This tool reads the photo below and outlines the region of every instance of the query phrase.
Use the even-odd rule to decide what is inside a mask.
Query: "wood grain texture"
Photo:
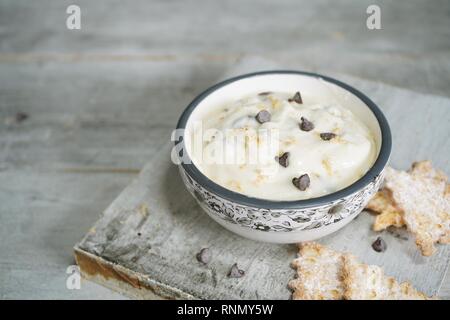
[[[43,63],[57,61],[69,63],[88,61],[95,63],[110,61],[121,63],[133,61],[149,62],[180,61],[214,62],[228,66],[246,54],[259,55],[285,62],[290,65],[302,64],[312,70],[338,71],[417,90],[422,92],[449,95],[447,85],[450,81],[449,34],[449,13],[450,3],[446,0],[436,0],[431,3],[420,0],[398,1],[380,0],[340,1],[339,7],[331,0],[302,1],[282,0],[271,2],[231,0],[218,3],[206,0],[160,1],[136,0],[126,6],[119,0],[77,1],[82,10],[82,30],[70,31],[65,28],[65,10],[72,1],[42,0],[38,1],[16,0],[2,0],[0,4],[0,26],[3,30],[0,45],[0,61],[12,63]],[[376,3],[382,10],[382,30],[372,31],[366,28],[366,7]]]
[[[225,230],[206,216],[185,189],[169,156],[171,145],[167,144],[143,170],[137,179],[116,199],[77,247],[102,259],[126,268],[170,288],[174,288],[196,298],[209,299],[289,299],[290,293],[286,286],[295,273],[288,267],[297,254],[294,245],[275,245],[251,241],[239,237]],[[392,127],[394,139],[392,166],[406,168],[414,159],[431,158],[440,168],[448,168],[447,156],[450,146],[445,135],[447,128],[443,124],[450,120],[450,99],[423,95],[346,76],[339,76],[365,92],[371,92],[371,96],[384,110]],[[410,281],[416,287],[430,295],[438,294],[448,266],[450,248],[441,245],[437,254],[430,258],[423,258],[410,235],[399,235],[388,232],[382,234],[388,246],[386,253],[377,253],[371,249],[371,244],[379,234],[371,231],[372,216],[363,212],[355,221],[336,233],[319,241],[337,250],[347,251],[357,255],[365,262],[382,266],[388,274],[402,281]],[[204,266],[196,261],[195,256],[202,247],[209,247],[215,256],[209,266]],[[229,279],[226,275],[231,265],[236,262],[247,272],[243,279]],[[423,134],[430,123],[434,129],[433,136],[436,141],[429,142],[430,135]],[[434,109],[428,110],[426,118],[421,112],[422,108],[431,105]],[[414,147],[400,143],[409,139],[415,140]],[[246,65],[255,63],[246,61],[236,69],[243,70]],[[402,107],[406,102],[411,112],[405,114]],[[142,214],[142,205],[149,207],[148,214]],[[140,287],[133,295],[139,295]]]
[[[125,5],[119,0],[76,1],[82,8],[82,30],[74,32],[65,29],[66,8],[73,0],[0,0],[0,202],[0,298],[124,298],[90,282],[83,282],[81,290],[66,290],[65,285],[67,265],[73,264],[72,247],[98,218],[98,214],[114,199],[166,142],[180,112],[196,94],[213,83],[240,59],[256,55],[271,59],[281,66],[325,73],[342,72],[420,92],[449,96],[450,79],[449,2],[445,0],[427,1],[341,1],[338,8],[333,0],[307,1],[284,0],[273,2],[231,0],[226,2],[196,1],[137,0]],[[383,30],[371,32],[365,28],[365,8],[374,3],[381,5]],[[422,156],[426,155],[426,147],[403,144],[398,138],[396,144],[408,151],[408,156],[415,156],[414,148],[419,148]],[[26,112],[30,117],[21,124],[10,123],[16,112]],[[450,296],[450,281],[446,281],[441,290],[443,296]],[[410,160],[394,155],[399,166],[406,167]],[[371,89],[382,90],[382,85],[374,85]],[[426,130],[432,144],[433,132]]]

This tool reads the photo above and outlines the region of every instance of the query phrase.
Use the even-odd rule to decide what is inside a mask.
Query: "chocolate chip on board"
[[[303,103],[302,98],[300,92],[296,92],[293,98],[288,99],[289,102],[295,102],[299,104],[302,104]]]
[[[275,160],[282,166],[286,168],[289,164],[289,152],[285,152],[280,156],[275,157]]]
[[[299,126],[302,131],[310,131],[314,129],[314,124],[310,121],[307,119],[303,117],[301,117],[301,122]]]
[[[234,263],[231,268],[228,274],[228,277],[231,278],[240,278],[244,276],[245,275],[245,271],[238,268],[237,263]]]
[[[272,92],[268,91],[264,92],[261,92],[257,95],[262,96],[266,96],[272,94]]]
[[[27,114],[23,112],[17,112],[15,115],[15,121],[16,123],[20,123],[24,121],[29,118],[28,114]]]
[[[377,252],[384,252],[386,250],[387,246],[384,240],[380,237],[378,237],[372,244],[372,248]]]
[[[328,133],[321,133],[320,136],[322,140],[328,141],[336,137],[336,134],[327,132]]]
[[[271,114],[266,110],[261,110],[255,117],[255,118],[258,122],[262,124],[263,123],[267,122],[271,120]]]
[[[297,178],[298,177],[296,177],[292,179],[292,181],[293,185],[299,189],[299,190],[304,191],[310,186],[310,179],[308,174],[304,174]]]
[[[199,253],[197,253],[196,257],[198,261],[204,264],[208,264],[210,262],[211,258],[211,253],[209,249],[210,248],[202,248]]]

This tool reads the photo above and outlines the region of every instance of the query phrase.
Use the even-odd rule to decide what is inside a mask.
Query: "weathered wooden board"
[[[82,13],[82,30],[67,30],[65,26],[66,10],[73,0],[0,0],[0,299],[107,299],[124,297],[89,281],[83,281],[81,290],[66,290],[66,267],[73,264],[72,247],[97,219],[97,215],[119,194],[146,162],[150,161],[170,132],[180,112],[193,96],[212,83],[242,56],[259,55],[285,63],[285,67],[328,73],[334,70],[421,92],[450,97],[450,51],[449,30],[450,2],[446,0],[425,1],[343,0],[337,8],[334,0],[282,0],[269,2],[232,0],[220,2],[197,0],[170,1],[162,0],[136,0],[126,5],[116,0],[78,0]],[[367,5],[378,4],[382,9],[382,30],[368,30],[365,25]],[[29,114],[29,119],[19,125],[7,125],[8,119],[19,111]],[[450,277],[446,277],[440,295],[450,297]],[[395,160],[406,166],[409,159],[402,160],[398,155]],[[432,129],[425,132],[433,136]]]
[[[289,299],[290,293],[286,286],[295,273],[288,265],[297,253],[294,245],[276,245],[246,240],[225,230],[205,215],[184,188],[175,166],[171,163],[169,154],[171,146],[169,141],[142,171],[138,178],[115,200],[81,242],[75,248],[77,260],[85,276],[134,297],[149,298],[155,294],[168,298]],[[347,76],[339,76],[344,80],[366,92],[382,107],[391,124],[394,138],[392,166],[406,169],[414,160],[431,158],[437,166],[448,172],[450,145],[448,139],[450,115],[450,99],[420,94]],[[433,257],[425,258],[420,255],[411,236],[382,232],[389,249],[383,253],[375,253],[370,246],[377,234],[369,230],[373,217],[364,212],[356,220],[340,231],[321,240],[335,249],[349,251],[359,256],[365,262],[383,266],[388,274],[402,280],[409,280],[418,288],[429,294],[437,294],[449,263],[449,248],[442,245]],[[202,247],[209,247],[213,254],[213,260],[207,267],[196,262],[195,255]],[[247,272],[243,279],[229,279],[226,275],[230,267],[235,261]],[[269,65],[259,60],[246,61],[231,73],[241,72]]]

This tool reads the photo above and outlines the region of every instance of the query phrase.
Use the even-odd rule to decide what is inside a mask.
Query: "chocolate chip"
[[[204,264],[208,264],[210,262],[211,258],[211,253],[209,249],[210,248],[202,248],[199,253],[197,253],[196,257],[198,261]]]
[[[240,278],[244,276],[245,275],[245,271],[238,268],[237,263],[234,263],[231,268],[228,274],[228,277],[231,278]]]
[[[292,179],[292,181],[293,185],[299,189],[299,190],[304,191],[310,186],[310,179],[308,174],[304,174],[297,178],[296,177]]]
[[[300,92],[296,92],[293,98],[288,99],[289,102],[295,102],[299,104],[302,104],[303,103],[302,98]]]
[[[136,234],[139,236],[141,236],[141,233],[139,232]]]
[[[279,162],[280,165],[286,168],[289,164],[289,152],[285,152],[280,156],[275,157],[275,160]]]
[[[301,121],[302,121],[299,126],[302,131],[310,131],[314,129],[314,124],[305,118],[303,117],[301,117]]]
[[[336,134],[327,132],[328,133],[321,133],[320,136],[322,140],[328,141],[336,137]]]
[[[15,115],[15,121],[16,123],[20,123],[24,121],[29,118],[28,114],[27,114],[23,112],[17,112]]]
[[[273,92],[268,91],[266,92],[262,92],[257,95],[261,96],[266,96],[271,94]]]
[[[263,123],[267,122],[271,120],[271,114],[266,110],[261,110],[255,117],[255,118],[258,122],[262,124]]]
[[[384,240],[380,237],[378,237],[372,244],[372,248],[377,252],[384,252],[386,250],[387,246]]]

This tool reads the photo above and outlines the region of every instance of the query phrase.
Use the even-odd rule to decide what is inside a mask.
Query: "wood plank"
[[[0,64],[0,173],[1,229],[0,254],[1,284],[0,294],[1,298],[98,298],[117,299],[120,295],[88,282],[84,281],[81,290],[68,290],[65,286],[67,266],[74,264],[72,253],[73,244],[80,240],[86,231],[98,219],[98,215],[123,189],[163,143],[168,141],[176,116],[164,110],[181,111],[191,98],[212,80],[219,67],[212,65],[209,69],[210,73],[198,73],[194,64],[190,62],[174,63],[154,62],[116,65],[112,62],[106,63],[94,72],[92,61],[74,64],[48,62],[21,65]],[[30,117],[18,125],[9,121],[18,111],[27,113]]]
[[[241,238],[225,230],[206,216],[184,189],[175,166],[170,163],[169,157],[170,143],[144,169],[138,178],[116,199],[77,247],[82,250],[142,276],[197,298],[230,299],[287,299],[291,295],[286,286],[295,273],[289,267],[290,261],[295,257],[296,249],[294,245],[275,245],[255,242]],[[423,95],[404,90],[343,76],[348,81],[365,91],[371,92],[371,96],[384,109],[393,129],[395,146],[392,158],[393,167],[405,168],[415,159],[430,158],[442,169],[448,168],[447,154],[450,149],[445,133],[447,129],[443,124],[450,120],[450,99]],[[340,231],[320,241],[336,249],[356,253],[364,262],[383,266],[387,273],[402,281],[409,280],[418,288],[431,295],[438,293],[448,265],[449,246],[440,246],[437,254],[430,258],[422,257],[410,235],[407,241],[389,232],[383,233],[389,249],[383,254],[374,252],[370,246],[377,235],[369,229],[373,218],[364,212],[359,218]],[[195,261],[195,254],[203,247],[210,247],[214,255],[213,262],[206,267]],[[246,271],[246,276],[239,280],[228,279],[225,274],[235,261]],[[148,214],[142,214],[142,205],[149,206]],[[406,114],[402,111],[406,102],[411,111]],[[404,144],[405,139],[417,142],[413,146]],[[423,134],[427,127],[433,128],[432,134]],[[102,282],[102,277],[97,277],[97,281]]]

